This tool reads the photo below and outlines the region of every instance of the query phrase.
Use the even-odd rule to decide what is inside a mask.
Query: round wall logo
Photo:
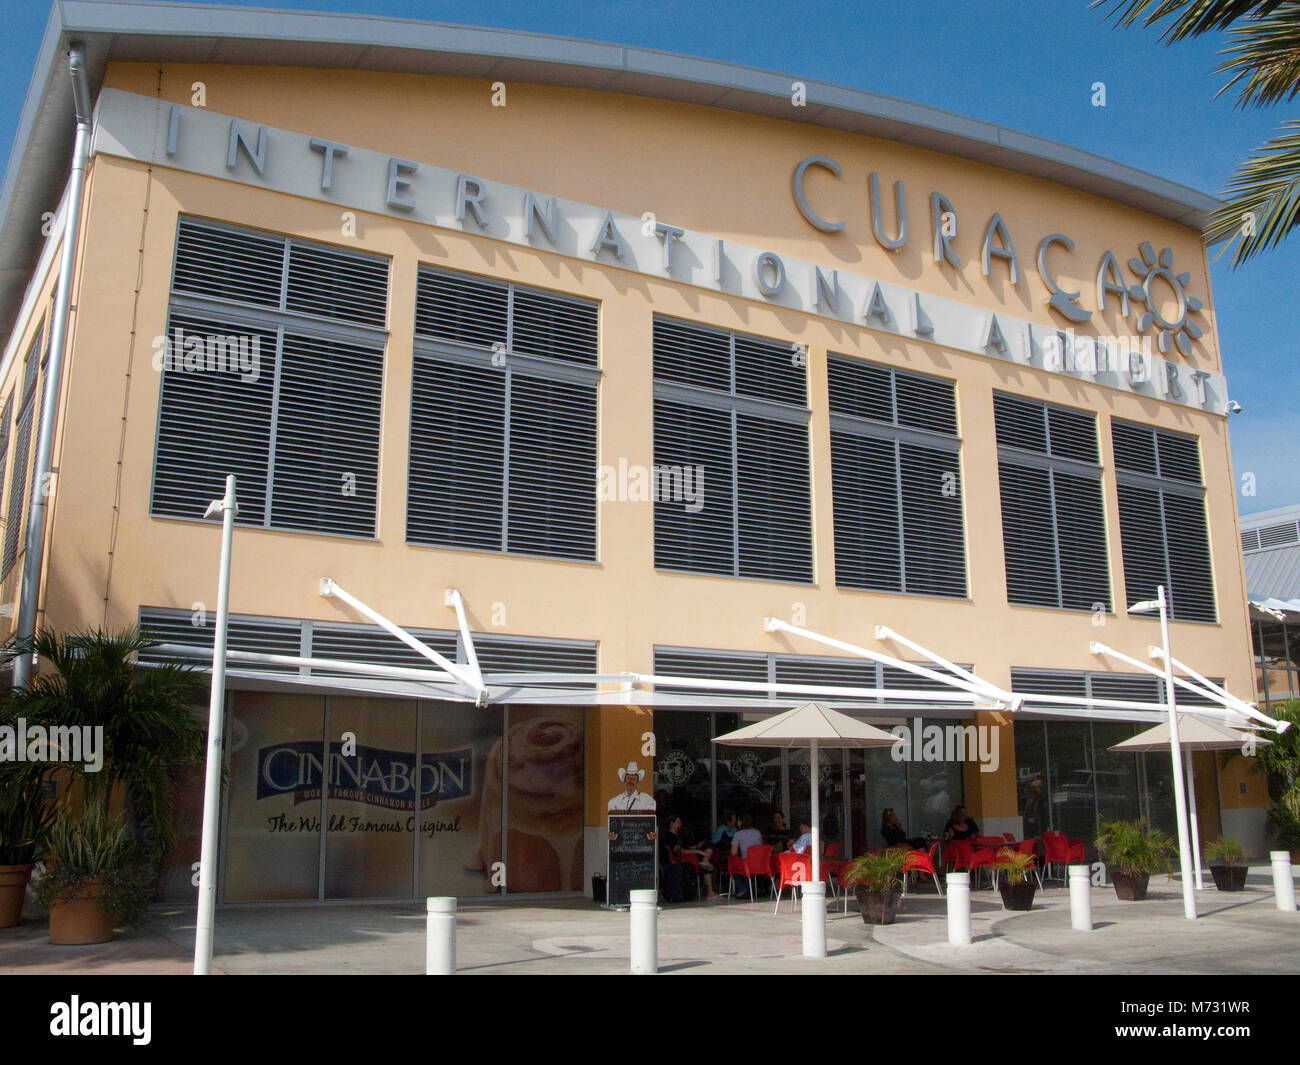
[[[828,755],[819,751],[818,762],[820,780],[828,780],[832,772],[832,766]],[[802,763],[797,766],[798,778],[804,782],[811,782],[811,763]]]
[[[1165,247],[1157,257],[1150,242],[1143,241],[1139,247],[1140,255],[1129,260],[1129,269],[1142,280],[1140,284],[1129,286],[1129,298],[1147,307],[1138,324],[1138,331],[1144,333],[1155,325],[1159,351],[1163,354],[1168,352],[1172,341],[1184,356],[1191,356],[1191,342],[1201,337],[1203,331],[1188,316],[1201,310],[1202,302],[1186,293],[1186,286],[1192,281],[1189,273],[1175,273],[1172,264],[1172,249]],[[1176,301],[1176,312],[1171,319],[1163,313],[1162,302],[1167,303],[1159,291],[1153,292],[1153,284],[1160,280],[1171,290]]]
[[[668,784],[675,788],[685,783],[693,774],[695,770],[695,762],[686,752],[679,749],[672,749],[665,755],[657,759],[656,766],[657,774],[663,778]]]
[[[732,774],[735,780],[746,786],[754,786],[766,778],[766,768],[760,755],[752,751],[743,751],[731,763]]]

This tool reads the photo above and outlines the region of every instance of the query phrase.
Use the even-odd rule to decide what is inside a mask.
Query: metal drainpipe
[[[71,294],[91,133],[92,110],[87,79],[85,55],[81,45],[74,42],[68,51],[68,64],[72,82],[77,124],[61,256],[51,327],[49,355],[45,375],[27,526],[16,635],[20,640],[30,638],[34,634],[44,550],[47,501],[50,491],[51,465],[64,359],[66,349]],[[31,655],[21,655],[14,659],[14,686],[24,686],[29,680],[33,663]]]

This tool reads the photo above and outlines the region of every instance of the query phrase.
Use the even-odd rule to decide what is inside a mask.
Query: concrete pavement
[[[1300,914],[1276,911],[1268,867],[1253,867],[1245,892],[1228,894],[1210,888],[1197,894],[1200,920],[1186,921],[1176,878],[1154,877],[1147,902],[1120,903],[1110,887],[1092,889],[1094,931],[1086,933],[1071,930],[1068,891],[1053,883],[1037,894],[1032,912],[1008,913],[994,891],[972,892],[973,943],[956,949],[946,943],[945,902],[932,894],[908,894],[894,925],[866,927],[851,900],[845,915],[839,902],[828,903],[828,959],[812,960],[801,957],[800,916],[787,900],[775,916],[772,902],[724,901],[663,906],[659,923],[660,972],[689,974],[1186,973],[1300,973]],[[216,918],[214,971],[229,974],[419,974],[424,967],[425,921],[423,904],[222,908]],[[457,928],[458,972],[468,975],[507,973],[608,975],[628,972],[628,914],[600,909],[584,899],[461,903]],[[0,931],[0,973],[183,974],[192,970],[194,911],[157,910],[136,930],[118,930],[112,943],[93,947],[50,946],[44,920],[26,920],[19,928]]]

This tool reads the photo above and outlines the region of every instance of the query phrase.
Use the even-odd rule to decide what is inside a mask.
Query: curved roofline
[[[0,190],[0,337],[9,329],[41,247],[41,213],[55,210],[65,182],[74,138],[72,91],[63,55],[73,41],[84,45],[93,97],[110,61],[217,63],[237,65],[321,67],[530,82],[634,95],[773,117],[895,141],[1048,180],[1200,230],[1218,201],[1208,194],[1063,144],[935,108],[797,76],[807,87],[807,107],[790,107],[791,75],[662,51],[559,36],[373,16],[132,0],[56,0],[51,11]]]

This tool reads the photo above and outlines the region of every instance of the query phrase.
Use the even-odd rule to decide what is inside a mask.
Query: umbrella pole
[[[811,769],[811,809],[812,861],[812,881],[819,884],[821,880],[820,865],[819,769],[817,740],[812,738],[810,747]]]
[[[1193,768],[1192,750],[1184,749],[1185,776],[1188,794],[1191,845],[1194,862],[1195,878],[1195,885],[1197,890],[1204,890],[1200,848],[1199,841],[1199,830]]]

